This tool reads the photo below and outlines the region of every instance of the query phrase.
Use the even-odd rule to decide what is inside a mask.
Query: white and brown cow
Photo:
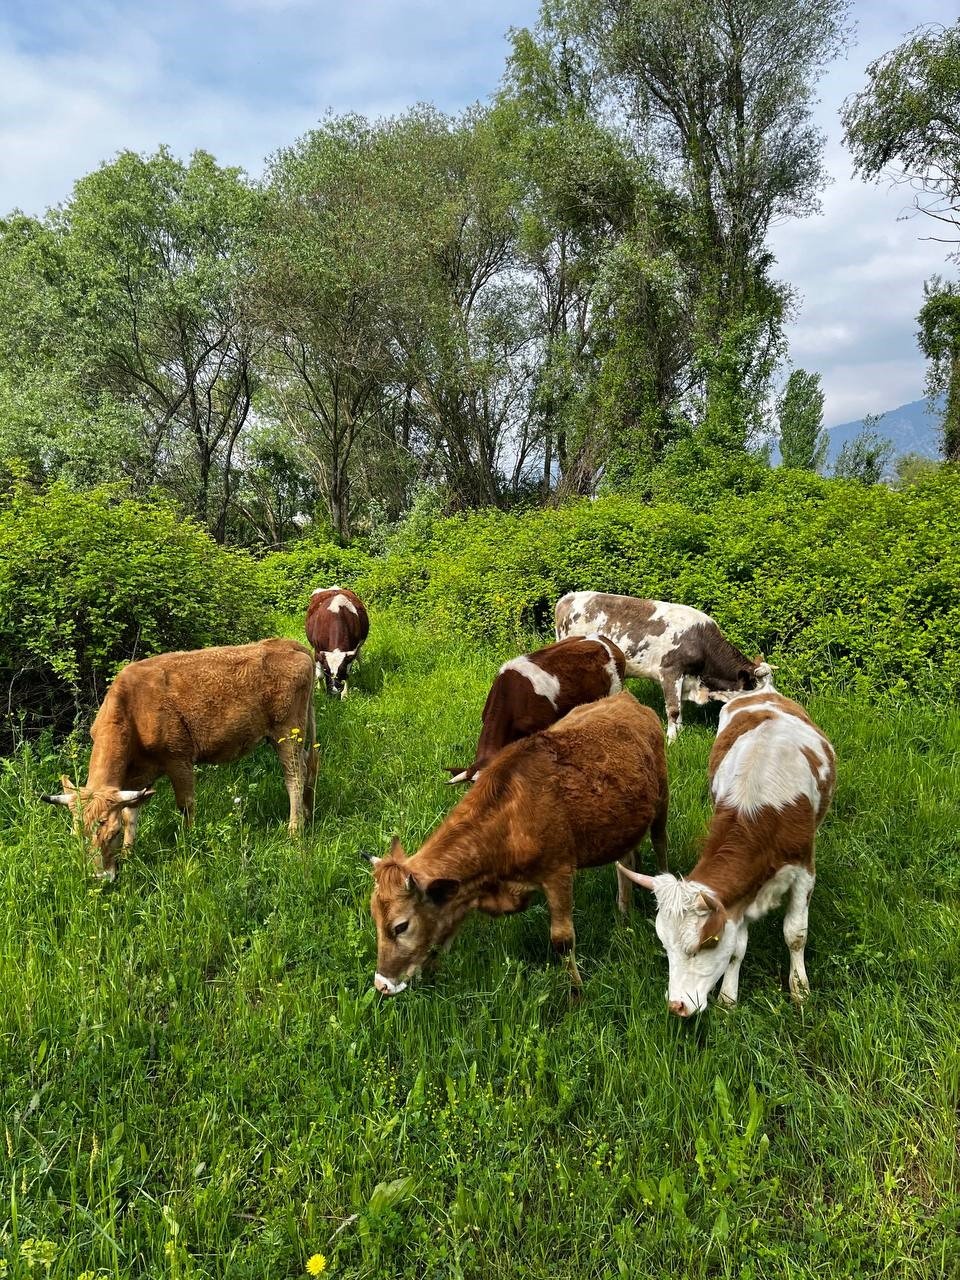
[[[384,995],[396,995],[434,954],[447,949],[466,916],[476,909],[497,916],[524,910],[538,889],[545,894],[551,918],[550,937],[555,951],[566,956],[575,988],[581,985],[574,958],[573,883],[578,869],[602,865],[632,854],[649,830],[660,870],[666,868],[667,774],[663,729],[658,715],[625,692],[575,709],[551,727],[512,744],[499,753],[418,852],[408,858],[396,839],[387,857],[372,859],[374,880],[371,908],[378,936],[375,988]],[[618,877],[620,910],[628,908],[630,884]]]
[[[687,879],[662,874],[652,878],[621,867],[621,874],[655,893],[658,907],[656,929],[668,955],[669,975],[668,1000],[670,1011],[682,1017],[704,1010],[710,992],[721,978],[720,1002],[730,1005],[737,1003],[740,966],[747,946],[748,926],[787,899],[783,930],[790,957],[789,990],[796,1001],[810,992],[804,962],[809,900],[815,883],[814,835],[829,806],[835,781],[835,756],[831,743],[800,706],[772,690],[735,696],[721,711],[719,730],[709,761],[710,786],[715,808],[703,853]]]
[[[121,837],[126,850],[134,844],[140,806],[154,794],[153,783],[164,774],[171,780],[178,806],[189,822],[194,808],[194,765],[238,760],[266,738],[280,759],[289,798],[289,830],[298,831],[312,810],[317,761],[314,746],[314,667],[309,649],[293,640],[277,637],[250,644],[162,654],[128,664],[113,680],[90,730],[93,743],[87,782],[78,788],[67,776],[62,778],[63,793],[42,797],[49,803],[67,806],[88,840],[98,877],[114,880]]]
[[[573,637],[504,663],[490,689],[482,714],[482,727],[473,762],[464,769],[451,768],[451,783],[475,782],[480,772],[505,746],[546,728],[559,720],[575,707],[618,694],[622,688],[626,660],[619,648],[601,635]]]
[[[750,660],[723,636],[716,622],[707,614],[686,605],[597,592],[570,592],[559,600],[555,608],[556,638],[600,632],[618,645],[626,657],[626,676],[656,679],[663,689],[668,722],[667,740],[672,742],[681,727],[681,703],[683,699],[702,705],[711,700],[725,701],[739,691],[767,688],[774,668],[759,658]]]
[[[341,699],[347,697],[347,679],[350,668],[369,633],[369,619],[366,609],[356,594],[345,588],[336,586],[328,588],[318,588],[312,594],[307,613],[305,628],[307,637],[314,650],[317,680],[323,680],[328,695],[337,694]]]

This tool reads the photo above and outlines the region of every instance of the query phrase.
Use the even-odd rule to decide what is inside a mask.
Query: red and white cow
[[[621,691],[625,665],[624,655],[616,645],[599,635],[573,637],[504,663],[490,689],[482,714],[482,728],[472,764],[463,769],[451,769],[451,783],[473,782],[498,752],[508,745],[554,724],[575,707],[617,694]]]
[[[366,609],[356,594],[345,588],[335,586],[327,589],[320,588],[313,591],[306,618],[306,633],[315,655],[317,681],[323,679],[328,695],[338,694],[341,699],[346,697],[349,670],[369,632],[369,619]]]
[[[783,932],[790,955],[790,992],[797,1002],[807,997],[809,988],[804,962],[809,900],[815,883],[814,835],[829,806],[835,782],[835,754],[829,741],[800,706],[773,690],[734,696],[723,709],[709,763],[710,787],[715,809],[703,853],[687,880],[667,874],[650,877],[621,866],[621,874],[655,893],[658,907],[656,929],[669,958],[669,1010],[682,1018],[705,1009],[710,991],[722,977],[719,1000],[726,1005],[736,1004],[741,963],[746,949],[749,923],[764,916],[788,896]]]
[[[725,701],[736,692],[769,687],[773,668],[759,657],[751,661],[723,636],[716,622],[708,614],[682,604],[596,592],[569,592],[559,600],[555,608],[556,638],[600,632],[620,647],[626,658],[626,676],[657,679],[663,690],[668,721],[667,739],[672,742],[681,728],[681,699],[702,705],[711,700]]]

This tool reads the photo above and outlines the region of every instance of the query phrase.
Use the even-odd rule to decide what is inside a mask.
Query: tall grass
[[[144,812],[137,847],[114,891],[96,888],[63,816],[36,801],[73,762],[35,748],[3,763],[0,778],[0,1041],[2,1246],[10,1277],[216,1277],[256,1280],[302,1275],[307,1256],[324,1253],[331,1276],[557,1280],[641,1276],[771,1278],[957,1275],[960,1266],[956,1108],[960,1091],[960,774],[960,713],[955,707],[817,697],[809,708],[838,748],[838,797],[820,838],[808,960],[813,997],[797,1010],[782,991],[787,958],[777,918],[753,927],[737,1008],[682,1025],[665,1012],[666,964],[644,901],[626,926],[616,919],[613,869],[586,872],[577,880],[575,916],[586,998],[571,1011],[563,969],[549,965],[546,909],[500,921],[472,920],[434,978],[387,1002],[372,993],[375,938],[368,912],[369,874],[357,851],[382,848],[395,832],[413,850],[454,801],[441,768],[468,758],[497,654],[377,618],[349,700],[318,703],[321,764],[314,828],[301,843],[287,838],[281,773],[268,752],[200,774],[197,826],[183,834],[166,784]],[[717,712],[694,710],[671,755],[670,865],[688,870],[707,819],[706,765]]]

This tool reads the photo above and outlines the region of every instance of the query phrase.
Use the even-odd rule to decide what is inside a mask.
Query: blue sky
[[[539,6],[532,0],[173,0],[168,3],[127,0],[7,0],[0,9],[0,214],[17,206],[35,215],[66,198],[75,179],[126,147],[148,152],[164,141],[182,156],[199,147],[256,175],[265,157],[303,133],[328,109],[390,115],[422,100],[452,111],[488,97],[496,88],[507,53],[507,28],[533,24]],[[828,137],[826,161],[834,181],[824,196],[822,216],[778,226],[771,237],[780,275],[800,290],[801,307],[789,330],[792,359],[824,376],[827,425],[895,406],[922,395],[924,365],[914,337],[924,278],[943,268],[944,247],[921,239],[932,231],[919,218],[898,221],[907,200],[902,192],[855,181],[841,141],[837,110],[844,97],[862,85],[865,65],[921,22],[953,22],[957,0],[920,0],[904,3],[861,0],[852,7],[859,28],[851,52],[822,79],[817,118]]]

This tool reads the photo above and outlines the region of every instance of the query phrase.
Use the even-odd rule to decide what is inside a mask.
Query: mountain
[[[926,399],[917,400],[885,412],[878,422],[869,426],[879,436],[889,438],[893,443],[893,457],[912,452],[935,459],[939,457],[941,421],[945,402],[941,397],[932,403]],[[868,426],[862,419],[837,425],[826,430],[829,443],[828,465],[832,467],[844,445]]]

